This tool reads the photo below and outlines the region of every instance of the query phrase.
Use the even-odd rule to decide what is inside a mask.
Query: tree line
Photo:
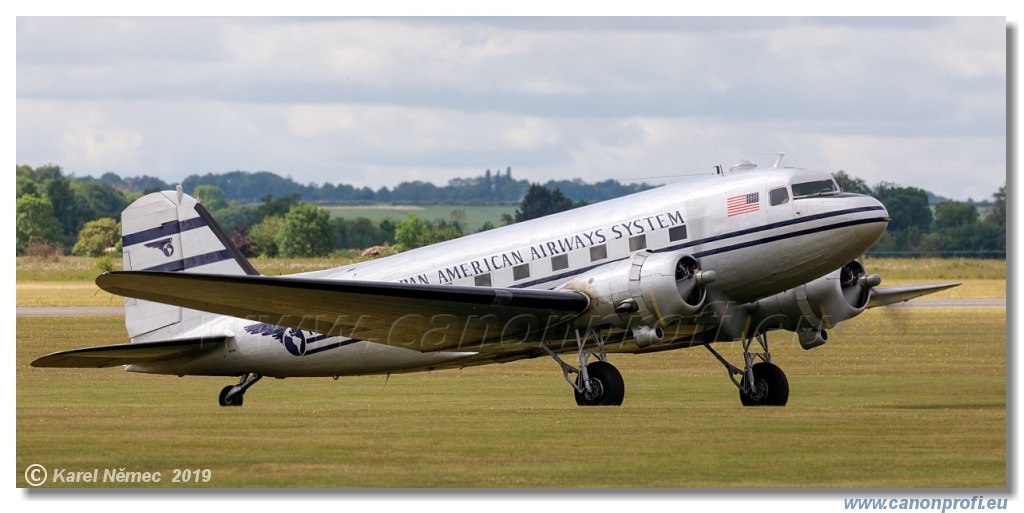
[[[920,188],[903,186],[883,181],[870,188],[864,180],[852,176],[843,171],[832,174],[843,191],[873,196],[885,205],[891,219],[886,232],[879,241],[868,251],[868,255],[881,256],[938,257],[1006,258],[1006,186],[1002,186],[992,194],[992,200],[984,217],[974,203],[949,200],[944,200],[934,205],[929,205],[929,193]]]
[[[220,174],[190,175],[180,183],[185,191],[190,191],[201,185],[210,185],[222,190],[228,199],[244,204],[260,202],[266,195],[283,196],[298,194],[306,201],[320,203],[343,202],[390,203],[442,203],[446,204],[491,203],[515,204],[521,200],[530,186],[530,181],[512,178],[512,171],[510,167],[501,172],[492,172],[489,168],[482,176],[450,179],[445,187],[422,181],[403,182],[391,188],[383,187],[376,190],[344,184],[300,184],[291,179],[268,172],[254,172],[234,171]],[[594,183],[575,180],[550,180],[544,185],[550,189],[559,189],[578,201],[597,202],[645,190],[655,186],[645,183],[624,184],[612,179]],[[76,181],[97,181],[121,190],[138,191],[167,190],[174,186],[149,176],[123,178],[113,173],[105,173],[97,179],[91,177],[77,178]]]
[[[302,193],[284,188],[276,194],[266,193],[254,202],[244,202],[231,196],[215,182],[182,187],[201,201],[246,256],[321,256],[339,250],[387,246],[396,252],[467,235],[462,212],[456,209],[448,218],[428,220],[411,215],[398,223],[387,219],[376,223],[366,218],[332,218],[328,211],[308,201]],[[16,249],[18,255],[57,253],[97,256],[111,249],[120,250],[120,212],[136,199],[153,190],[166,190],[172,187],[148,176],[126,182],[109,173],[102,179],[76,179],[65,175],[58,165],[34,167],[19,165],[16,172]],[[863,180],[840,171],[833,175],[844,191],[876,196],[886,207],[892,219],[886,233],[868,254],[880,256],[955,256],[1005,258],[1006,221],[1005,186],[996,191],[984,216],[973,203],[946,200],[930,207],[928,191],[884,182],[870,188]],[[514,215],[506,215],[503,224],[519,222],[584,205],[591,201],[562,191],[581,191],[582,180],[528,184],[517,196],[518,207]],[[486,173],[481,177],[450,181],[446,189],[477,190],[481,187],[490,193],[481,196],[461,195],[465,201],[487,202],[508,184],[521,182],[511,179],[510,169],[503,174]],[[588,185],[603,199],[636,192],[636,186],[606,187],[602,182]],[[229,179],[236,192],[247,188]],[[408,183],[397,186],[392,192],[410,188]],[[154,189],[137,190],[143,182]],[[238,178],[243,175],[229,173],[223,176]]]
[[[374,222],[364,217],[332,218],[328,211],[304,200],[301,193],[282,186],[283,195],[265,194],[254,202],[243,202],[232,198],[216,184],[224,180],[210,180],[216,183],[196,183],[191,189],[187,184],[182,187],[199,200],[225,230],[242,253],[249,257],[297,257],[322,256],[338,250],[391,246],[393,251],[410,249],[467,235],[463,212],[457,209],[447,218],[429,220],[411,216],[399,222],[386,219]],[[120,253],[121,245],[120,213],[132,202],[148,193],[173,188],[152,177],[123,180],[110,173],[99,179],[76,179],[66,175],[58,165],[47,165],[34,168],[20,164],[16,169],[16,250],[18,255],[30,254],[40,256],[68,253],[87,256],[100,256],[108,252]],[[522,185],[511,179],[511,170],[502,175],[486,173],[481,177],[451,181],[448,188],[461,189],[460,197],[467,201],[486,202],[488,197],[500,197],[505,184]],[[560,201],[552,205],[542,205],[548,199],[547,188],[535,184],[516,194],[524,199],[523,211],[504,220],[506,224],[574,206],[555,188]],[[613,187],[599,184],[597,197],[627,193],[641,186]],[[476,198],[467,194],[482,184],[492,193]],[[234,191],[247,190],[234,179],[242,175],[228,173],[228,183],[233,183]],[[394,191],[407,191],[419,186],[420,182],[399,184]],[[284,183],[276,176],[269,183]],[[486,223],[481,230],[492,229],[493,225]]]

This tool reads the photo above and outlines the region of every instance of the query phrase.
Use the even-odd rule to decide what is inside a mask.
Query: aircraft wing
[[[96,279],[97,286],[110,293],[336,336],[342,336],[421,351],[450,350],[477,350],[479,345],[504,339],[520,341],[543,330],[569,322],[589,307],[590,298],[578,292],[529,289],[513,289],[345,280],[326,280],[290,277],[212,275],[145,271],[122,271],[103,274]]]
[[[959,283],[948,283],[944,284],[890,287],[880,288],[876,287],[871,289],[871,295],[867,307],[871,308],[889,305],[910,300],[925,295],[941,291],[960,285]]]
[[[228,338],[227,336],[194,338],[145,343],[132,343],[92,347],[52,353],[34,360],[31,365],[35,367],[92,368],[101,368],[165,360],[210,350],[221,347]]]

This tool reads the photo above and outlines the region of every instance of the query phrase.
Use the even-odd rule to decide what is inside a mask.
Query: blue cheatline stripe
[[[880,222],[885,222],[884,218],[869,218],[838,223],[818,228],[812,228],[783,234],[728,246],[725,246],[695,253],[693,256],[696,258],[746,248],[778,241],[830,230],[847,227]]]
[[[206,222],[200,217],[178,221],[174,221],[166,223],[160,226],[132,234],[122,236],[122,246],[126,248],[132,245],[138,244],[165,237],[205,226],[207,226]]]
[[[766,244],[777,241],[856,225],[889,222],[886,217],[875,217],[837,223],[763,238],[695,253],[695,258]],[[733,237],[764,231],[784,226],[835,216],[839,213],[829,213],[798,220],[794,220],[771,224],[713,237],[671,246],[653,251],[660,253],[696,246]],[[629,257],[606,261],[599,264],[556,275],[518,284],[511,285],[510,288],[525,288],[546,283],[550,283],[584,273],[597,267],[619,261]],[[860,212],[881,209],[876,207],[869,207],[844,211],[840,213]]]
[[[226,260],[231,260],[233,257],[227,249],[213,252],[177,260],[141,270],[148,271],[181,271]]]
[[[805,223],[837,216],[848,214],[864,212],[883,210],[884,207],[876,206],[870,207],[862,207],[818,214],[804,217],[777,222],[751,228],[714,236],[699,240],[687,242],[667,247],[659,251],[670,251],[709,243],[731,238],[769,230],[782,227]]]
[[[356,343],[362,341],[357,339],[348,339],[342,341],[336,342],[315,348],[307,349],[304,355],[309,355],[340,347],[342,347]]]

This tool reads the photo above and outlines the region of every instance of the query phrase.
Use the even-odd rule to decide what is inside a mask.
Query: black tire
[[[576,403],[581,406],[618,406],[622,404],[624,397],[624,382],[620,373],[614,366],[606,362],[599,361],[588,364],[587,369],[592,389],[596,392],[591,398],[575,390]]]
[[[230,403],[228,397],[229,392],[235,387],[229,385],[222,389],[219,396],[219,402],[220,406],[242,406],[243,402],[243,394],[237,394],[230,398]]]
[[[788,403],[789,389],[788,380],[783,371],[776,365],[766,362],[759,362],[752,367],[755,382],[760,390],[758,394],[748,395],[741,387],[740,394],[741,403],[745,406],[784,406]],[[746,388],[746,375],[742,381],[743,388]]]

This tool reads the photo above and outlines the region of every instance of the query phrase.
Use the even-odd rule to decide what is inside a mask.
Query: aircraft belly
[[[224,350],[194,358],[172,360],[127,366],[127,371],[159,374],[231,376],[252,372],[269,377],[306,377],[360,375],[426,370],[461,360],[475,353],[431,352],[427,353],[341,337],[324,338],[321,346],[308,348],[307,352],[299,353],[293,347],[267,343],[258,337],[246,337],[239,341],[231,341]]]

